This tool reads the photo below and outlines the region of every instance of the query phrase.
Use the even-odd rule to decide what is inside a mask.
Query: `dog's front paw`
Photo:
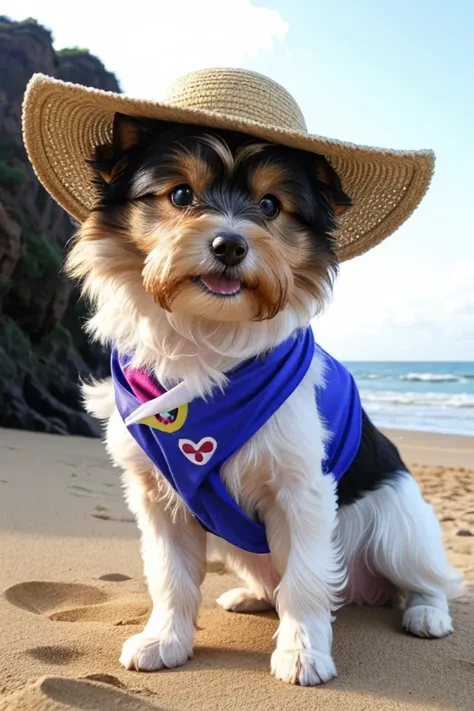
[[[287,650],[281,649],[277,649],[273,652],[271,660],[271,672],[278,679],[291,684],[298,684],[302,686],[315,686],[320,685],[329,681],[337,676],[336,668],[333,660],[331,656],[313,649]]]
[[[249,613],[262,611],[266,611],[272,609],[272,605],[267,600],[257,597],[249,590],[245,588],[236,588],[228,591],[219,597],[216,602],[225,610],[240,613]]]
[[[145,632],[129,637],[123,645],[120,662],[126,669],[149,672],[159,670],[163,668],[171,668],[181,666],[192,656],[192,648],[181,642],[173,635],[168,635],[164,638],[155,637]]]
[[[417,605],[407,608],[404,614],[402,623],[404,630],[416,636],[428,638],[441,638],[446,636],[453,632],[452,620],[449,613],[436,607],[425,605]]]

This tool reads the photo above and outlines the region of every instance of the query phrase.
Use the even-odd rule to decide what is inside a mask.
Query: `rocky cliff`
[[[0,426],[68,434],[95,436],[100,434],[98,426],[82,411],[78,390],[78,380],[91,374],[99,378],[108,373],[108,354],[96,345],[89,343],[82,330],[82,324],[87,313],[87,305],[79,298],[76,290],[61,271],[64,248],[74,230],[68,215],[52,200],[36,179],[27,158],[21,136],[21,105],[26,84],[33,73],[40,72],[65,80],[107,90],[120,91],[116,77],[106,70],[100,60],[79,48],[54,51],[51,33],[32,19],[18,22],[0,16]]]

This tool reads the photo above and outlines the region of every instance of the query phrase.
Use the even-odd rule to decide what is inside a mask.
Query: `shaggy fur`
[[[265,353],[311,321],[324,305],[339,263],[332,235],[337,215],[350,205],[336,174],[323,157],[264,143],[244,135],[133,119],[116,115],[112,144],[99,147],[91,161],[97,193],[97,206],[79,230],[66,263],[70,275],[81,280],[94,312],[87,329],[95,338],[133,356],[133,366],[150,369],[167,389],[185,378],[197,396],[208,394],[215,385],[225,386],[225,372],[245,359]],[[338,486],[320,470],[327,433],[314,406],[314,386],[322,382],[322,364],[316,357],[304,380],[271,419],[225,465],[220,473],[229,491],[246,513],[264,520],[271,554],[256,556],[205,533],[127,431],[116,409],[110,380],[83,387],[88,411],[106,422],[108,453],[122,470],[126,498],[141,531],[143,562],[154,609],[144,631],[125,641],[120,662],[127,668],[148,671],[184,664],[192,654],[194,628],[198,614],[207,558],[221,559],[243,579],[242,587],[224,594],[218,601],[227,611],[248,612],[276,607],[280,621],[270,670],[279,680],[315,686],[337,675],[331,652],[333,611],[344,602],[382,604],[401,594],[404,604],[403,627],[418,636],[441,637],[452,631],[447,599],[462,590],[460,577],[447,563],[437,519],[391,443],[364,416],[362,441],[355,461]]]

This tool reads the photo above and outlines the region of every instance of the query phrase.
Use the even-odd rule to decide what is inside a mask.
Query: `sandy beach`
[[[111,469],[100,441],[0,430],[0,651],[0,711],[57,711],[61,709],[101,710],[224,711],[273,710],[345,710],[446,709],[462,711],[474,708],[474,601],[466,600],[453,604],[455,634],[444,640],[421,640],[402,634],[398,610],[349,607],[341,611],[334,626],[334,654],[340,677],[323,688],[311,689],[287,686],[271,677],[268,664],[277,622],[275,614],[245,616],[226,613],[215,605],[215,598],[235,583],[229,574],[211,569],[204,584],[204,598],[196,638],[194,658],[183,668],[150,674],[125,671],[118,662],[122,642],[142,627],[150,608],[142,576],[137,529],[122,499],[118,470]],[[397,431],[391,433],[440,518],[450,558],[474,587],[474,438]]]

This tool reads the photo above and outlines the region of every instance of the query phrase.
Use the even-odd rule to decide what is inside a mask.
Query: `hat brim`
[[[80,224],[87,218],[94,204],[94,190],[87,161],[96,146],[110,141],[114,114],[119,112],[133,116],[238,131],[278,144],[323,155],[339,175],[344,191],[351,197],[353,204],[339,219],[335,234],[340,260],[344,261],[362,254],[378,244],[402,225],[417,207],[428,189],[434,169],[435,157],[431,150],[401,151],[373,148],[283,129],[219,113],[171,105],[164,102],[143,100],[61,81],[42,74],[35,74],[28,83],[23,104],[23,137],[29,159],[39,180],[52,197]]]

